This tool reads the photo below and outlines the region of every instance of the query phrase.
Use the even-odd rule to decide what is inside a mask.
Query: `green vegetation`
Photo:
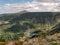
[[[4,41],[15,41],[21,38],[20,37],[24,37],[25,35],[26,37],[30,36],[28,34],[29,34],[37,30],[41,30],[41,32],[35,34],[39,36],[42,36],[43,38],[48,39],[49,44],[50,42],[52,42],[52,41],[57,41],[55,39],[53,40],[53,38],[50,40],[50,39],[48,39],[48,36],[50,36],[52,34],[53,36],[55,33],[60,33],[60,25],[59,25],[60,24],[59,21],[56,20],[59,20],[59,18],[58,17],[60,17],[60,13],[58,13],[56,12],[56,14],[52,13],[52,12],[28,12],[28,13],[22,13],[21,15],[20,13],[15,13],[15,14],[3,14],[3,16],[0,18],[0,22],[3,22],[4,21],[5,22],[5,21],[9,21],[9,23],[8,24],[5,24],[3,23],[3,24],[0,24],[0,41],[3,41],[4,42]],[[27,33],[28,36],[26,36],[26,34],[25,33]],[[57,44],[52,44],[52,45],[57,45]],[[55,27],[58,27],[58,28],[55,28]],[[53,29],[54,27],[55,29]],[[28,38],[25,38],[28,39]],[[58,40],[60,40],[58,39]],[[59,25],[59,26],[58,25]],[[52,41],[51,41],[52,40]]]

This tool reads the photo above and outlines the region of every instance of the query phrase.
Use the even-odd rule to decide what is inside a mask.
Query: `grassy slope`
[[[7,24],[7,25],[0,25],[0,32],[2,32],[2,36],[3,38],[2,38],[3,40],[8,41],[8,40],[12,40],[12,39],[15,40],[15,39],[19,39],[19,37],[22,37],[22,35],[24,35],[24,33],[26,30],[30,30],[33,31],[33,30],[42,30],[45,33],[49,32],[53,26],[54,27],[58,22],[57,22],[57,19],[60,15],[59,13],[56,13],[54,14],[54,13],[49,12],[47,13],[47,12],[43,12],[43,13],[42,12],[28,12],[28,13],[20,14],[20,13],[15,13],[15,14],[4,14],[4,16],[1,17],[0,20],[6,20],[6,21],[9,20],[10,21],[10,24]],[[8,38],[6,39],[6,38]],[[6,36],[5,35],[6,35]],[[10,35],[10,36],[9,35]],[[5,37],[4,36],[5,36]],[[12,38],[13,37],[13,38]]]

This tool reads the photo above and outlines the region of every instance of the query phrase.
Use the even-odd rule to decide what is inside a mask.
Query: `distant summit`
[[[27,10],[23,10],[19,12],[16,12],[20,14],[21,14],[29,12]]]

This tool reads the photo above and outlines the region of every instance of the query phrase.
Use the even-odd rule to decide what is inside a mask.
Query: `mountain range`
[[[19,19],[19,21],[23,20],[27,20],[27,19],[31,20],[36,19],[37,21],[37,22],[42,20],[43,21],[44,19],[45,23],[47,21],[52,22],[56,21],[60,22],[58,21],[60,18],[60,13],[58,12],[31,12],[25,10],[15,13],[13,13],[1,14],[0,18],[1,20],[5,20],[14,21],[14,20],[18,21]],[[2,15],[3,15],[3,16],[2,17]]]
[[[59,29],[60,29],[60,25],[59,24],[60,24],[60,13],[59,12],[29,12],[29,11],[24,10],[20,12],[17,12],[17,13],[7,13],[7,14],[2,14],[3,16],[0,17],[0,35],[1,35],[0,40],[2,41],[5,40],[5,41],[10,41],[10,40],[18,40],[19,39],[19,37],[23,37],[27,35],[30,37],[32,34],[33,38],[38,34],[41,36],[42,35],[45,36],[46,38],[48,38],[49,41],[48,42],[51,40],[53,40],[53,39],[49,39],[48,36],[50,36],[50,38],[51,38],[51,36],[54,36],[55,34],[59,34],[60,33]],[[37,31],[38,32],[33,34],[34,31],[36,32]],[[31,33],[31,35],[28,35],[29,34]],[[14,37],[12,38],[11,35]],[[38,31],[41,30],[41,32]],[[26,35],[25,33],[27,33]],[[2,37],[2,39],[1,38]],[[6,38],[8,38],[6,39]],[[39,32],[39,33],[38,33]],[[5,35],[6,35],[6,36]],[[57,37],[58,37],[58,36]],[[53,37],[54,38],[54,37]],[[58,38],[57,38],[58,39]]]

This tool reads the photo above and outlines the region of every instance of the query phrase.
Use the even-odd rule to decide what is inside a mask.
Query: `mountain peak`
[[[25,10],[23,10],[17,13],[23,14],[21,13],[27,13],[29,11]]]

